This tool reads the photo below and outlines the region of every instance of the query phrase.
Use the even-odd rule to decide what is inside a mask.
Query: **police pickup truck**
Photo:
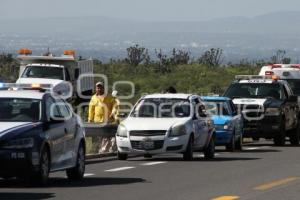
[[[260,76],[238,75],[235,80],[228,88],[224,94],[224,96],[231,98],[237,107],[238,111],[242,113],[244,124],[244,137],[251,137],[256,140],[260,138],[274,138],[274,145],[284,145],[286,136],[288,136],[292,145],[299,145],[299,121],[298,123],[299,108],[297,102],[297,98],[293,93],[286,81],[282,80],[275,76]]]

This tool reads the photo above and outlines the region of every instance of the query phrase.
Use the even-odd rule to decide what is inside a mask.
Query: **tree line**
[[[160,49],[156,49],[153,57],[150,56],[148,49],[137,44],[126,49],[127,55],[125,58],[117,60],[111,60],[110,63],[103,63],[99,60],[95,59],[94,66],[95,73],[99,73],[107,75],[111,83],[121,80],[130,80],[135,84],[137,97],[145,93],[161,91],[170,85],[177,87],[181,92],[214,93],[222,93],[237,74],[258,74],[260,67],[270,63],[282,63],[287,64],[291,62],[285,50],[277,50],[269,60],[258,60],[250,61],[247,59],[241,59],[239,63],[230,63],[224,64],[224,51],[220,48],[211,48],[207,50],[201,55],[197,59],[193,59],[187,50],[177,49],[173,48],[170,54],[167,54]],[[15,82],[19,74],[19,64],[17,60],[12,54],[0,53],[0,81],[7,82]],[[126,88],[120,88],[120,94],[122,90],[126,92]]]

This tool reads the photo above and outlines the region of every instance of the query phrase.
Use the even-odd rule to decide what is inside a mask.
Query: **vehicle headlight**
[[[122,137],[127,137],[127,130],[125,126],[123,125],[119,125],[117,131],[117,136]]]
[[[224,124],[220,125],[215,125],[215,128],[218,129],[231,130],[232,129],[231,125],[227,124]]]
[[[275,115],[276,116],[280,114],[280,109],[278,108],[266,108],[266,110],[265,114],[268,115],[273,115],[274,116]]]
[[[24,138],[22,139],[18,139],[10,141],[3,146],[3,148],[12,149],[17,149],[28,148],[32,148],[34,145],[34,139],[32,138]]]
[[[179,126],[175,126],[170,129],[169,137],[170,135],[170,137],[174,137],[184,135],[186,134],[186,130],[184,125],[177,125]]]

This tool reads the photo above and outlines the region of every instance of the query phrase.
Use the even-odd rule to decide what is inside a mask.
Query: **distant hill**
[[[134,43],[138,43],[152,50],[160,48],[168,52],[171,48],[186,48],[196,57],[208,48],[215,47],[223,48],[227,58],[226,60],[239,60],[242,58],[259,59],[270,58],[276,49],[285,49],[291,57],[298,61],[300,53],[300,11],[282,11],[251,17],[239,17],[217,18],[212,20],[202,21],[157,21],[153,22],[147,21],[118,19],[103,17],[84,17],[70,18],[64,17],[37,19],[30,19],[8,20],[0,19],[0,51],[9,51],[13,52],[20,47],[29,47],[38,51],[45,51],[45,48],[50,47],[53,51],[69,48],[75,48],[85,52],[81,54],[96,56],[104,60],[108,60],[112,57],[116,58],[126,56],[126,48]]]
[[[74,35],[86,34],[109,33],[130,33],[135,32],[139,33],[144,32],[191,32],[214,33],[241,33],[264,34],[283,34],[292,35],[300,33],[300,12],[294,11],[284,11],[282,12],[275,12],[250,18],[240,17],[221,18],[205,21],[184,21],[180,22],[176,21],[170,22],[148,22],[129,20],[116,19],[103,17],[60,18],[31,19],[15,20],[0,20],[1,32],[6,33],[41,34],[60,34],[62,33]]]

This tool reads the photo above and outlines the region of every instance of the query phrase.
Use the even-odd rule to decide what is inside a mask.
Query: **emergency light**
[[[52,84],[35,84],[37,83],[29,84],[12,83],[0,83],[0,88],[5,89],[20,90],[24,89],[31,90],[49,90],[53,87]]]
[[[23,49],[19,49],[18,52],[17,50],[18,54],[23,55],[31,55],[32,53],[32,51],[31,50],[26,48],[21,48]]]

